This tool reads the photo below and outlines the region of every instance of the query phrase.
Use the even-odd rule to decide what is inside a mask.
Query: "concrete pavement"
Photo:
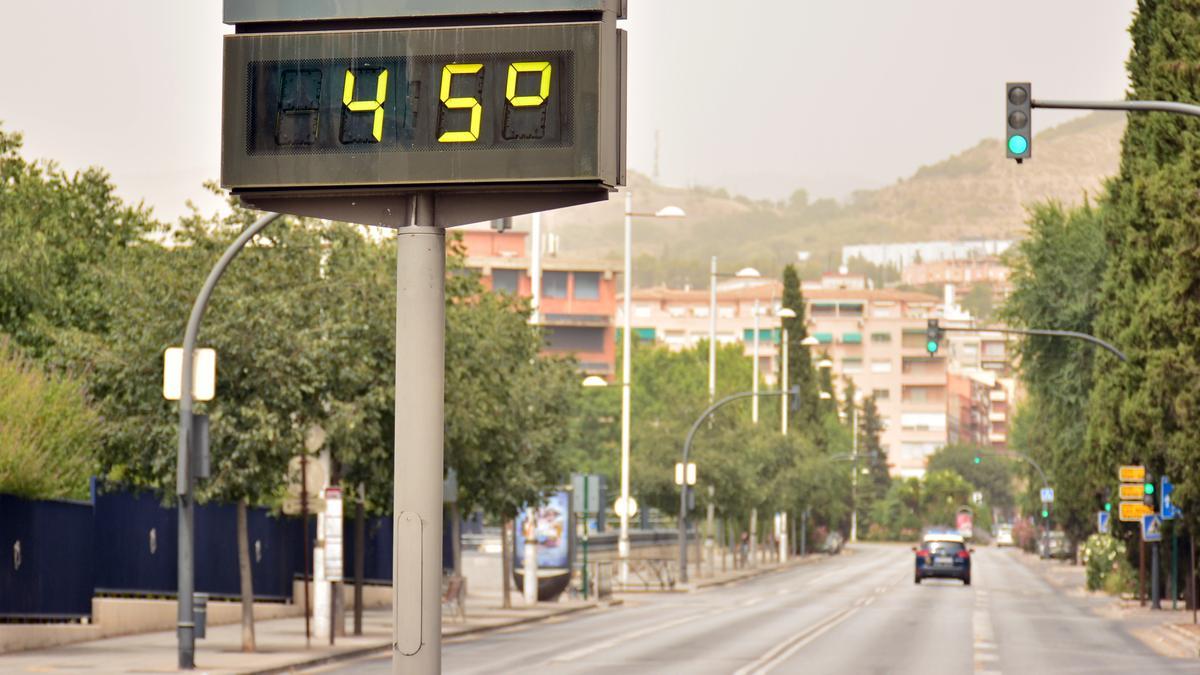
[[[446,673],[541,672],[568,673],[865,673],[1124,673],[1198,673],[1197,661],[1160,656],[1131,635],[1125,623],[1096,614],[1088,604],[1050,585],[1018,560],[1019,552],[981,548],[976,554],[971,588],[956,581],[929,580],[913,585],[911,551],[900,545],[858,545],[850,555],[824,559],[732,585],[702,589],[693,593],[629,596],[623,608],[460,639],[445,645],[443,664]],[[329,667],[325,672],[386,673],[390,668],[386,656]]]

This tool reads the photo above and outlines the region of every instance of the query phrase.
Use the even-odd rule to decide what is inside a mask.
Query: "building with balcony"
[[[545,333],[547,353],[575,356],[583,372],[608,377],[614,376],[616,334],[613,319],[616,314],[616,284],[621,268],[610,261],[567,259],[543,254],[540,308],[540,323]],[[528,232],[500,231],[484,226],[460,227],[467,252],[467,266],[480,272],[485,287],[527,298],[532,297],[531,263]]]
[[[894,474],[906,476],[923,475],[926,457],[945,444],[947,436],[947,377],[945,356],[930,357],[925,350],[926,320],[939,314],[938,297],[922,293],[854,287],[844,288],[810,288],[804,292],[809,331],[821,344],[814,348],[814,356],[826,355],[833,361],[835,379],[841,389],[843,377],[852,380],[859,391],[874,395],[885,425],[881,441],[888,452]],[[748,356],[752,351],[755,302],[767,312],[760,319],[760,369],[769,384],[777,380],[780,331],[777,311],[781,307],[782,285],[774,280],[739,280],[732,285],[718,287],[717,318],[717,340],[720,345],[741,342]],[[693,347],[709,336],[710,297],[707,290],[652,288],[633,291],[631,320],[638,337],[676,349]],[[624,321],[618,308],[617,323]]]

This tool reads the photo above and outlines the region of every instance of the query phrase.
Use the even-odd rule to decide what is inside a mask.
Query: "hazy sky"
[[[815,196],[846,197],[852,190],[882,186],[1003,131],[1003,82],[1017,79],[1033,81],[1035,98],[1119,98],[1124,94],[1129,22],[1136,0],[710,0],[630,0],[630,169],[652,172],[656,131],[661,132],[661,179],[669,184],[718,186],[759,197],[781,198],[802,187]],[[70,170],[97,163],[111,171],[124,198],[145,200],[165,219],[181,214],[189,197],[211,210],[218,202],[202,193],[201,182],[219,177],[221,35],[225,33],[219,0],[59,0],[7,4],[0,12],[0,115],[5,130],[25,133],[27,156],[55,158]],[[1037,110],[1034,127],[1041,130],[1074,115]]]

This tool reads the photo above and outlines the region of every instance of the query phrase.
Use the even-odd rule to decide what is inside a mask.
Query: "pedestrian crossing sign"
[[[1162,523],[1160,515],[1156,513],[1142,516],[1141,525],[1142,540],[1145,542],[1157,542],[1162,540]]]

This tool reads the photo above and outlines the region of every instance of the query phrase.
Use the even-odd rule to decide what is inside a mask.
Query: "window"
[[[945,413],[903,413],[901,416],[901,427],[905,430],[930,431],[945,431],[946,427],[946,417]]]
[[[709,308],[706,306],[697,306],[692,309],[692,313],[694,317],[703,318],[709,317]]]
[[[890,318],[898,316],[897,307],[891,303],[876,303],[873,307],[872,315],[877,318]]]
[[[862,372],[863,366],[863,362],[861,358],[844,358],[842,361],[842,373],[857,373]]]
[[[833,342],[833,334],[826,332],[819,332],[812,335],[817,339],[819,343],[824,344],[829,344]]]
[[[735,314],[735,309],[732,307],[719,307],[718,312],[718,316],[721,318],[733,318]]]
[[[543,286],[542,293],[545,298],[566,298],[568,293],[568,274],[565,272],[543,272]]]
[[[767,343],[776,341],[777,337],[775,329],[759,329],[759,341],[763,343]],[[743,340],[748,343],[754,342],[754,330],[750,328],[748,329],[744,329],[743,336]]]
[[[495,291],[501,291],[510,293],[514,295],[518,293],[521,271],[512,269],[493,269],[492,274],[492,289]]]
[[[872,389],[872,395],[876,401],[885,401],[890,399],[890,390],[885,388],[883,389]]]
[[[673,306],[668,308],[668,313],[671,317],[678,318],[684,317],[686,314],[686,308],[681,306]]]
[[[842,344],[853,344],[857,345],[862,343],[862,337],[861,333],[855,332],[848,332],[842,334]]]
[[[893,369],[893,365],[891,359],[874,359],[871,363],[871,373],[890,373]]]
[[[875,344],[883,344],[890,343],[892,338],[891,334],[887,332],[875,332],[871,334],[871,342]]]
[[[836,316],[837,305],[833,303],[812,303],[810,311],[810,315],[814,317],[831,317]]]
[[[863,303],[840,303],[838,307],[839,315],[843,317],[861,317],[863,314]]]
[[[634,317],[641,318],[647,318],[651,316],[652,312],[652,308],[647,305],[640,305],[634,307]]]
[[[575,299],[584,300],[599,300],[599,294],[600,274],[597,272],[574,272],[574,295]]]

